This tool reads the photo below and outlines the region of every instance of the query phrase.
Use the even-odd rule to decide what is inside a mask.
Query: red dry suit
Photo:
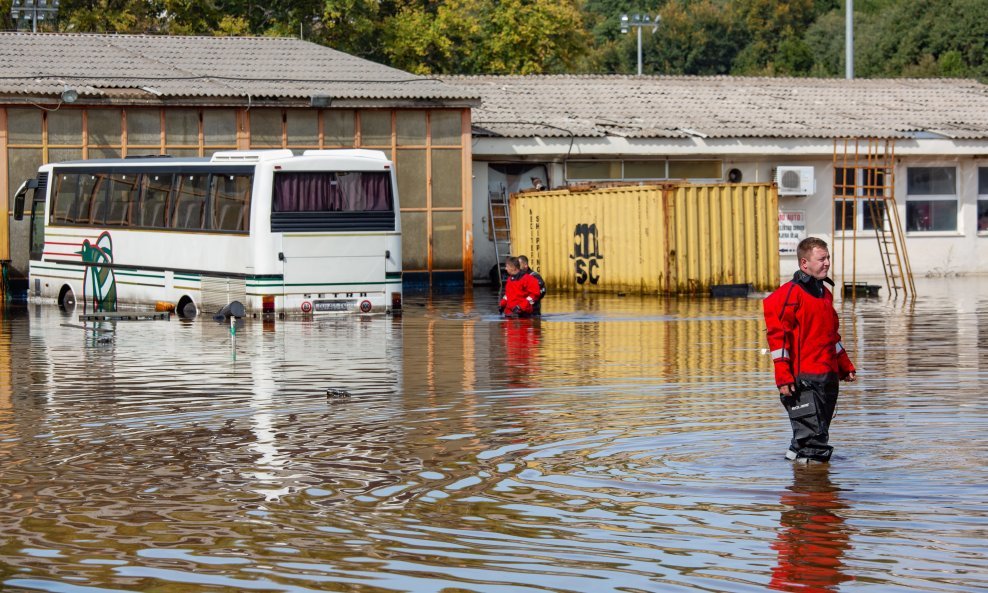
[[[845,378],[855,370],[840,341],[838,316],[833,306],[833,294],[824,286],[824,282],[798,270],[792,280],[782,286],[765,299],[763,305],[768,341],[775,367],[776,386],[792,385],[799,379],[822,382]]]
[[[499,304],[499,310],[506,315],[529,315],[533,313],[534,306],[540,295],[540,288],[537,280],[530,274],[520,272],[512,276],[508,276],[505,286],[505,293]]]

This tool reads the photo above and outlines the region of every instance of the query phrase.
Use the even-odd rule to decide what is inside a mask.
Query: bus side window
[[[76,222],[78,203],[80,174],[64,174],[57,174],[53,197],[50,222],[54,224],[70,224]]]
[[[114,174],[109,179],[109,206],[106,218],[106,225],[130,227],[137,196],[137,175],[132,173]]]
[[[234,174],[214,174],[213,179],[210,205],[211,213],[211,221],[210,228],[214,230],[235,231],[244,232],[248,230],[251,191],[253,180],[252,175]]]
[[[140,210],[140,217],[139,226],[147,228],[167,228],[169,199],[174,179],[174,174],[148,173],[143,176],[144,187]]]
[[[87,224],[102,225],[105,219],[108,185],[106,175],[99,174],[95,175],[83,175],[83,189],[80,193],[80,203],[83,208],[77,221]]]
[[[208,187],[209,174],[196,174],[182,173],[175,188],[171,227],[179,229],[191,229],[198,230],[204,228],[205,205]]]

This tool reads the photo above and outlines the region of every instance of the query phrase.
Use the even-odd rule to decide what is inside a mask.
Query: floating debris
[[[348,391],[341,389],[331,388],[326,390],[327,397],[332,398],[348,398],[352,395]]]

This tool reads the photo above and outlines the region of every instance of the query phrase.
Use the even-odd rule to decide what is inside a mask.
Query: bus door
[[[28,190],[33,191],[30,214],[30,259],[36,261],[41,260],[45,243],[44,232],[45,220],[44,216],[48,173],[41,173],[39,177],[25,181],[19,188],[14,197],[14,219],[19,221],[23,219],[25,208],[25,200]]]

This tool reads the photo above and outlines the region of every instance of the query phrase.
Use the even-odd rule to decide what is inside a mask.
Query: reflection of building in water
[[[783,507],[778,536],[772,547],[778,554],[769,587],[774,590],[811,593],[835,591],[840,584],[854,578],[846,573],[843,558],[850,546],[850,531],[840,513],[848,507],[839,497],[840,489],[830,481],[829,466],[818,464],[807,466],[793,465],[794,482],[781,497],[780,502]]]

